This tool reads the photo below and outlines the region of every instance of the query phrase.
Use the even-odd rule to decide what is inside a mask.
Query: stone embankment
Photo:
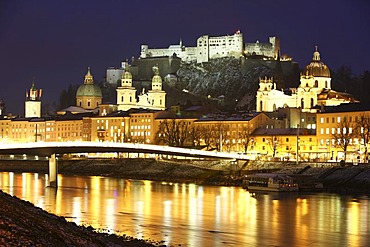
[[[92,159],[88,160],[59,160],[59,173],[64,174],[94,176],[104,176],[125,178],[132,179],[142,179],[159,181],[182,182],[212,185],[233,186],[241,186],[245,174],[249,174],[259,172],[276,172],[290,174],[296,174],[311,175],[323,182],[325,190],[337,192],[350,192],[369,193],[370,183],[370,165],[366,164],[352,165],[344,165],[337,163],[301,163],[297,164],[294,162],[271,162],[253,161],[237,163],[232,163],[225,161],[205,161],[183,160],[165,160],[143,159]],[[2,161],[0,164],[0,171],[29,172],[35,172],[48,173],[48,163],[44,161]]]

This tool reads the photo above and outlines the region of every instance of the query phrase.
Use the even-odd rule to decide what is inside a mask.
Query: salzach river
[[[248,191],[235,187],[198,186],[193,184],[167,183],[100,177],[80,177],[59,175],[59,186],[57,190],[46,187],[48,177],[43,174],[25,173],[21,174],[2,172],[0,176],[0,189],[10,194],[31,202],[37,206],[57,215],[64,216],[78,224],[87,224],[106,231],[159,241],[164,240],[163,244],[174,246],[191,246],[195,247],[210,246],[370,246],[370,198],[365,196],[359,197],[322,193],[302,194],[298,193],[276,194],[263,194],[251,195]]]

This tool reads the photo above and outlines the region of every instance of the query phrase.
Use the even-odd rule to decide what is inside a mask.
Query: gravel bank
[[[149,243],[129,237],[121,237],[111,234],[97,233],[90,227],[78,226],[74,223],[66,221],[63,217],[59,217],[49,213],[39,208],[28,202],[23,201],[0,191],[0,246],[140,246],[159,246],[159,243]]]

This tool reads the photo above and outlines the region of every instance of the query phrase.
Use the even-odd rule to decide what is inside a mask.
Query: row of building
[[[370,111],[365,108],[359,108],[357,100],[350,94],[333,91],[329,68],[320,60],[320,54],[316,48],[312,60],[305,68],[301,76],[301,82],[298,88],[277,88],[273,78],[261,78],[259,90],[256,95],[256,111],[251,113],[244,112],[228,113],[205,111],[203,107],[194,105],[174,106],[166,110],[166,93],[162,88],[162,80],[157,66],[153,68],[154,75],[152,78],[151,89],[137,94],[136,88],[132,86],[132,77],[129,66],[125,62],[119,85],[116,87],[117,97],[116,104],[103,103],[101,89],[95,84],[89,67],[83,83],[78,89],[76,95],[76,105],[60,110],[56,116],[48,117],[41,117],[41,100],[42,92],[33,85],[26,94],[25,109],[25,117],[4,117],[0,119],[0,142],[52,142],[85,141],[108,142],[128,142],[204,148],[210,150],[248,153],[253,158],[267,158],[291,160],[340,160],[346,158],[350,160],[367,160],[367,146],[369,141],[362,134],[369,130],[368,126],[359,126],[359,119],[368,119]],[[339,110],[348,105],[356,108]],[[329,107],[335,107],[329,111]],[[344,148],[342,142],[346,143]]]

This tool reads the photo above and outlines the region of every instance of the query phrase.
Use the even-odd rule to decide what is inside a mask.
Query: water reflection
[[[165,244],[188,246],[319,246],[327,245],[334,246],[370,246],[369,220],[370,210],[368,197],[355,198],[350,196],[341,196],[329,194],[302,194],[298,193],[268,194],[251,194],[243,189],[232,187],[199,186],[192,184],[165,183],[98,177],[59,176],[59,189],[46,188],[48,177],[42,174],[20,173],[0,173],[0,188],[7,193],[15,195],[55,214],[64,216],[78,224],[88,224],[106,231],[115,232],[139,238],[148,238],[158,241],[163,240]]]

